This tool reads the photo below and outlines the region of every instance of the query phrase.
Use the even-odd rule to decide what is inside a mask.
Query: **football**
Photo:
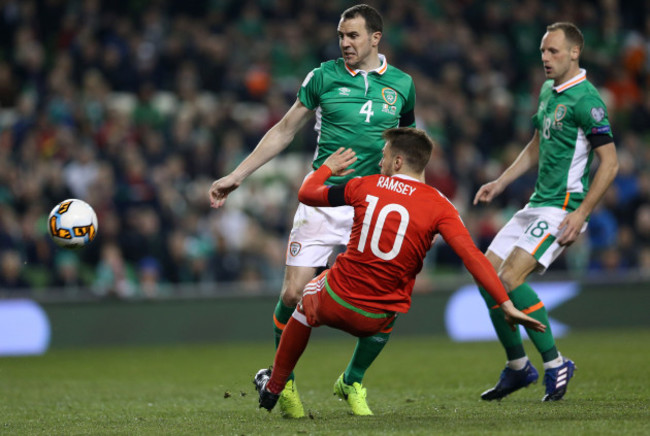
[[[98,226],[96,213],[90,205],[83,201],[78,199],[67,199],[55,206],[50,213],[48,219],[48,227],[50,235],[54,242],[61,247],[68,249],[76,249],[81,248],[91,243],[97,234]]]

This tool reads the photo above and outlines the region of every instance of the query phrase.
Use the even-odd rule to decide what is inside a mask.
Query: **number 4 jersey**
[[[308,177],[299,193],[300,201],[313,206],[338,206],[346,204],[354,207],[354,218],[351,235],[346,251],[338,256],[327,277],[327,285],[342,299],[356,307],[371,312],[407,312],[411,303],[411,295],[416,275],[420,272],[426,252],[430,249],[434,236],[439,233],[461,258],[468,269],[479,283],[483,284],[499,304],[508,298],[492,266],[474,244],[457,211],[447,198],[434,188],[405,175],[387,176],[375,175],[351,179],[344,185],[327,187],[321,184],[331,175],[330,169],[326,165]]]
[[[316,123],[314,127],[318,134],[318,146],[314,157],[313,168],[318,169],[326,158],[341,147],[348,147],[355,150],[358,160],[351,168],[355,169],[354,176],[362,176],[379,173],[378,166],[384,144],[382,134],[384,130],[399,126],[414,127],[415,86],[411,77],[397,68],[388,64],[384,56],[380,54],[381,66],[373,71],[352,70],[345,63],[342,58],[322,63],[320,67],[311,71],[304,80],[298,94],[298,100],[308,108],[316,111]],[[353,176],[333,177],[326,183],[339,185]]]

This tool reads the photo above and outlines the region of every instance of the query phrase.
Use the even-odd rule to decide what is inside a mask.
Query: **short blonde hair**
[[[551,31],[562,30],[564,33],[567,40],[572,44],[578,46],[581,53],[584,46],[584,38],[582,33],[578,27],[574,24],[569,22],[557,22],[547,26],[547,31]]]

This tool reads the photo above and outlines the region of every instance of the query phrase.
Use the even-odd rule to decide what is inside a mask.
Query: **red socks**
[[[280,342],[274,360],[271,378],[267,384],[266,388],[270,393],[278,394],[283,390],[289,378],[299,359],[306,347],[311,333],[311,328],[302,324],[292,317],[287,323],[282,334]]]

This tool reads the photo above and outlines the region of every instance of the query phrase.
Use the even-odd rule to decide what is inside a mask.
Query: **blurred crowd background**
[[[53,293],[74,290],[92,295],[130,297],[163,295],[182,289],[232,290],[255,293],[261,283],[280,291],[287,239],[297,203],[296,192],[308,168],[317,141],[310,122],[287,150],[244,182],[221,210],[209,209],[208,190],[211,182],[232,170],[289,108],[305,75],[322,62],[340,56],[336,31],[340,13],[355,2],[307,0],[208,0],[204,1],[0,0],[0,293]],[[573,20],[582,30],[587,41],[581,63],[607,103],[621,163],[618,177],[591,218],[589,230],[550,270],[575,277],[599,274],[625,278],[650,272],[650,2],[614,0],[557,2],[536,0],[367,1],[383,14],[385,27],[379,51],[394,65],[414,76],[417,93],[417,126],[426,129],[440,144],[427,170],[427,179],[454,202],[480,248],[484,250],[496,232],[529,197],[536,177],[534,171],[517,181],[490,206],[473,207],[470,202],[479,185],[494,178],[509,165],[532,135],[531,118],[544,77],[538,45],[548,23]],[[83,199],[95,208],[100,224],[96,241],[81,251],[59,250],[47,237],[46,216],[57,203],[71,197]],[[427,273],[432,278],[461,274],[462,264],[442,241],[427,256]]]

